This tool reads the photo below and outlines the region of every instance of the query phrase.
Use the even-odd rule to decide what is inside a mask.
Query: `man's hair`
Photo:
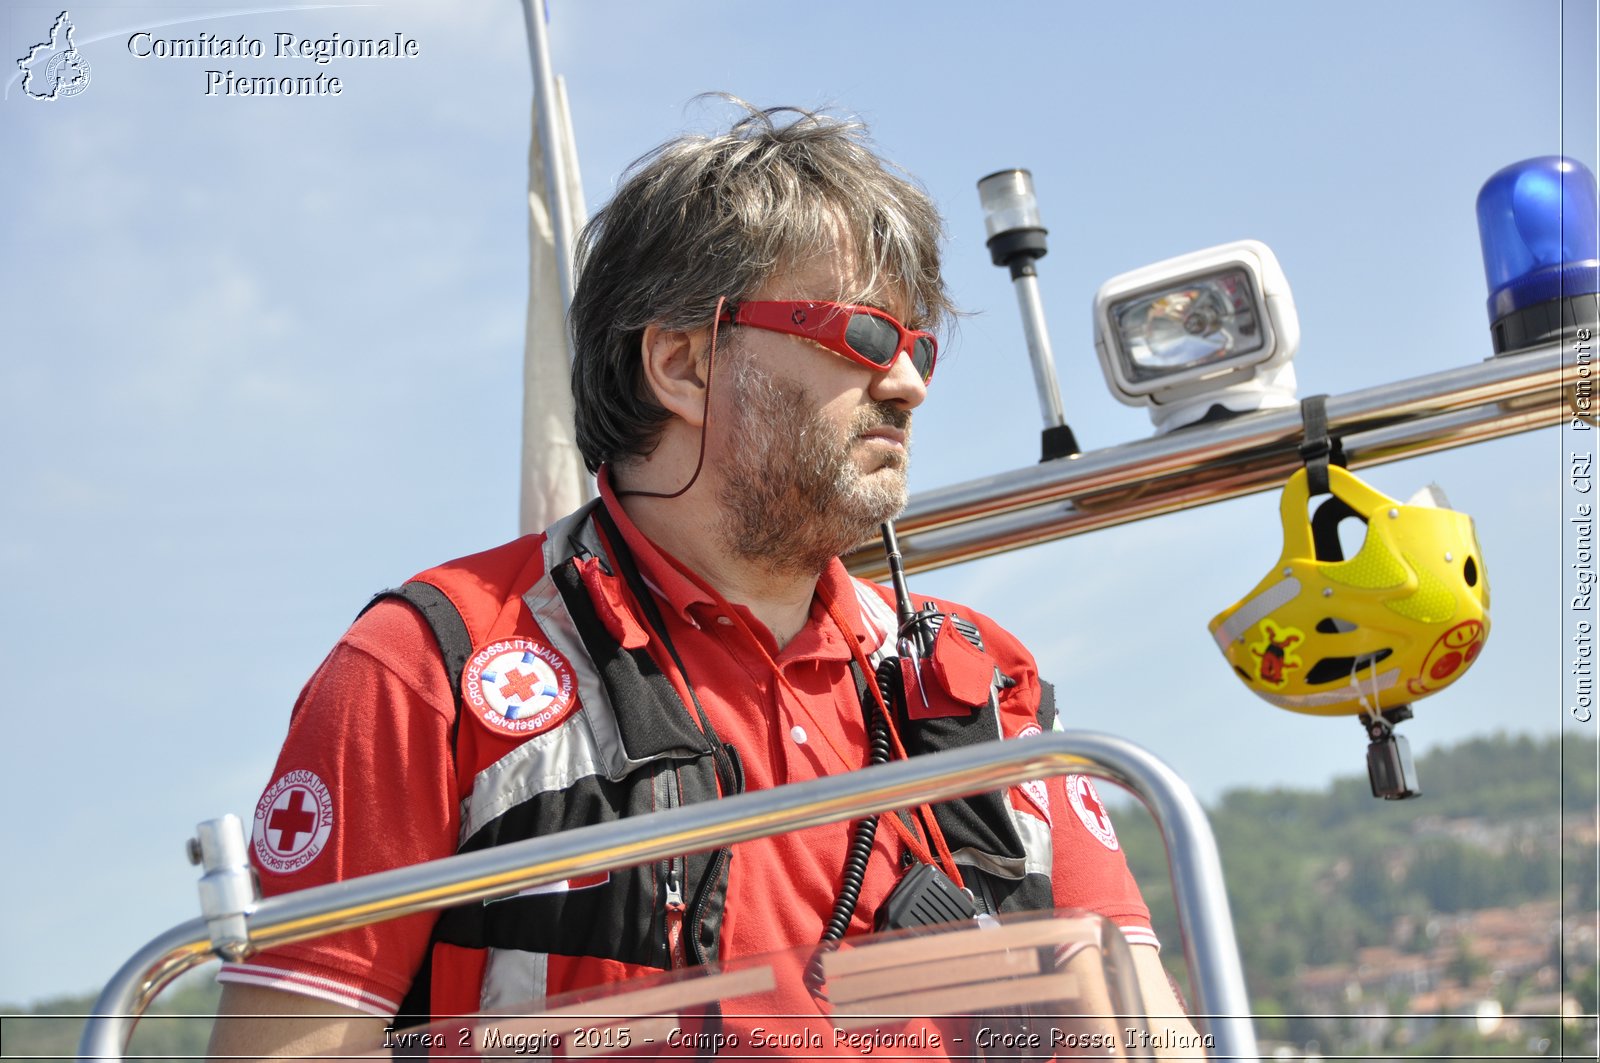
[[[710,325],[720,296],[736,301],[749,297],[778,271],[839,246],[852,256],[860,291],[814,295],[857,302],[883,292],[906,297],[912,328],[938,329],[954,314],[940,271],[941,220],[926,192],[872,151],[862,124],[793,108],[753,109],[724,135],[675,138],[633,163],[614,197],[581,231],[577,243],[578,278],[569,320],[576,348],[572,379],[578,445],[591,472],[603,463],[649,454],[670,415],[651,396],[641,374],[641,337],[648,324],[687,331]]]

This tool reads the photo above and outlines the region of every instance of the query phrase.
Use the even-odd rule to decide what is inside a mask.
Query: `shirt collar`
[[[600,499],[615,522],[647,585],[684,621],[697,626],[700,622],[689,612],[694,606],[749,615],[747,611],[730,603],[689,567],[656,545],[631,521],[617,498],[611,482],[611,466],[603,465],[597,476]],[[829,560],[819,577],[811,613],[814,624],[820,602],[824,616],[831,601],[838,616],[848,622],[850,633],[869,653],[878,647],[880,636],[873,633],[862,615],[863,609],[857,597],[857,584],[837,557]],[[805,652],[805,656],[847,657],[850,653],[844,644],[839,645],[837,654],[823,649],[831,639],[814,640],[803,633],[797,640],[816,652]],[[792,643],[786,650],[801,648]]]
[[[605,465],[598,471],[597,480],[601,501],[615,522],[645,581],[662,600],[687,622],[697,623],[689,613],[690,607],[700,605],[715,607],[722,602],[721,596],[687,566],[656,546],[629,518],[616,496],[611,481],[610,465]]]

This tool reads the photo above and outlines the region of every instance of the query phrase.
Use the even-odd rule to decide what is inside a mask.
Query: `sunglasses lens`
[[[930,378],[936,361],[936,345],[933,339],[927,336],[916,337],[912,351],[912,363],[925,383]]]
[[[900,336],[898,330],[887,321],[869,314],[855,312],[848,322],[845,339],[852,349],[878,366],[885,367],[891,366],[898,352]]]

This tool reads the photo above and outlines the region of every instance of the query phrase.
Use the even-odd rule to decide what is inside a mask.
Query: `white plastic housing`
[[[1300,341],[1298,318],[1285,274],[1269,247],[1257,240],[1240,240],[1183,255],[1118,275],[1104,283],[1095,296],[1093,309],[1096,349],[1107,385],[1117,399],[1127,405],[1148,406],[1158,430],[1165,431],[1199,418],[1215,404],[1236,413],[1294,404],[1296,386],[1291,361]],[[1250,299],[1263,341],[1255,349],[1205,360],[1201,365],[1138,368],[1115,321],[1119,309],[1163,290],[1221,277],[1241,268],[1247,275]]]

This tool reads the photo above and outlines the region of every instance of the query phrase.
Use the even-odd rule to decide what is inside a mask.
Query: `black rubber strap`
[[[1301,403],[1303,438],[1299,452],[1307,470],[1309,494],[1313,496],[1330,493],[1328,467],[1331,462],[1343,468],[1347,464],[1341,440],[1330,434],[1326,408],[1327,394],[1320,394],[1304,398]]]
[[[1047,732],[1055,730],[1059,714],[1056,701],[1054,684],[1041,678],[1039,682],[1040,690],[1040,698],[1037,717],[1040,728]]]
[[[465,665],[472,652],[471,638],[459,612],[444,592],[431,584],[414,580],[394,589],[385,590],[374,596],[361,611],[357,619],[381,601],[390,598],[400,599],[414,608],[427,623],[439,648],[452,694],[455,711],[451,722],[451,745],[455,747],[462,707],[461,680]]]
[[[391,598],[406,602],[420,614],[430,629],[439,648],[452,693],[454,709],[450,731],[452,761],[455,757],[462,705],[461,676],[472,649],[470,635],[458,610],[440,589],[428,583],[411,581],[400,587],[379,592],[359,611],[358,619],[380,602]],[[421,967],[401,1003],[393,1024],[396,1029],[422,1025],[433,1020],[431,1012],[432,961],[436,937],[430,936]],[[427,1049],[397,1047],[394,1058],[426,1058]]]

